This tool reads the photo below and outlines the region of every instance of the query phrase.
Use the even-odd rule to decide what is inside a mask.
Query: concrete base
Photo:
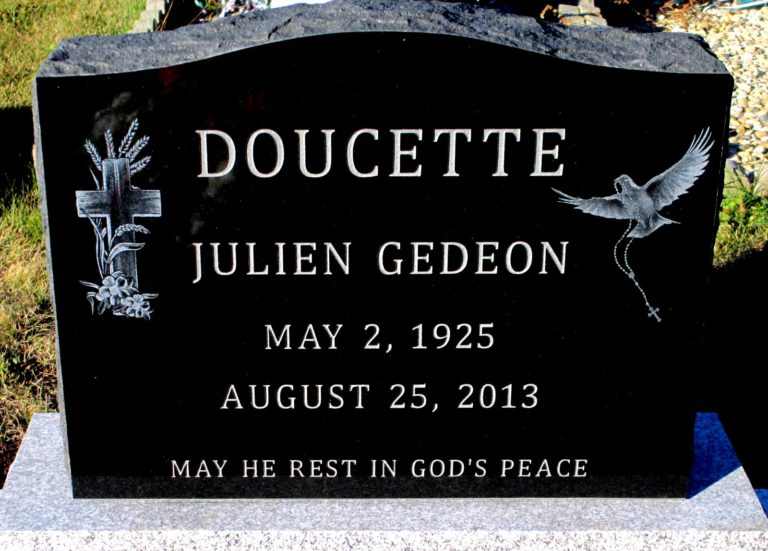
[[[558,549],[649,549],[768,550],[768,522],[742,468],[735,471],[691,499],[431,499],[312,500],[298,499],[254,500],[72,500],[58,414],[37,414],[33,419],[0,497],[0,549],[182,549],[186,550],[288,548],[458,548]]]

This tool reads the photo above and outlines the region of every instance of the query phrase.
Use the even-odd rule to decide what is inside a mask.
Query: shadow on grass
[[[32,155],[33,139],[33,131],[32,112],[30,107],[0,109],[0,145],[0,201],[5,202],[11,195],[26,191],[33,183],[30,177],[33,161]]]
[[[712,279],[713,302],[707,326],[704,371],[699,379],[701,402],[698,406],[699,410],[717,411],[736,452],[754,487],[768,489],[768,437],[766,431],[768,420],[768,408],[765,397],[768,392],[767,327],[765,320],[768,315],[768,248],[714,271]]]

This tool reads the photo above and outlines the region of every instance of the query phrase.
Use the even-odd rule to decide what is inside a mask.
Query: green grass
[[[53,318],[49,298],[43,232],[34,177],[30,168],[28,177],[12,181],[0,181],[0,486],[31,417],[35,412],[56,410],[56,386]],[[0,0],[0,109],[30,108],[31,102],[31,84],[38,67],[63,37],[87,34],[113,34],[128,31],[144,7],[144,0]],[[14,128],[2,128],[9,136],[14,134]]]
[[[138,17],[145,4],[144,0],[0,0],[0,107],[28,106],[31,102],[31,82],[39,66],[62,38],[85,34],[115,34],[127,31]]]
[[[12,457],[34,412],[55,410],[56,404],[56,386],[54,340],[52,316],[49,300],[43,232],[36,188],[12,189],[0,206],[0,466],[4,471]]]
[[[749,175],[742,170],[727,170],[723,200],[721,204],[720,223],[715,245],[715,256],[714,263],[717,268],[733,262],[755,251],[763,250],[768,240],[768,170],[761,170]]]

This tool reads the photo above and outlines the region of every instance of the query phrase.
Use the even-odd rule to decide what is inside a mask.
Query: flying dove
[[[706,167],[713,142],[708,127],[695,137],[687,151],[679,161],[668,169],[650,180],[644,186],[639,186],[627,175],[623,174],[614,179],[615,194],[604,197],[595,197],[587,199],[571,196],[553,188],[561,197],[558,201],[571,205],[585,213],[606,218],[630,220],[637,222],[627,237],[634,238],[642,238],[648,236],[661,226],[676,222],[661,215],[659,211],[672,203],[688,191],[703,173]]]

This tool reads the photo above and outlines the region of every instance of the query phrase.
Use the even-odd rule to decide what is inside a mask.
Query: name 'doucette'
[[[464,129],[435,129],[430,132],[423,129],[388,129],[363,128],[353,132],[343,141],[345,166],[350,175],[359,178],[391,177],[422,177],[423,168],[418,155],[418,144],[426,139],[446,145],[441,177],[458,177],[457,161],[462,145],[472,143],[478,136],[494,155],[494,164],[488,168],[491,177],[507,177],[509,150],[524,139],[525,132],[518,128]],[[397,241],[388,241],[377,246],[376,269],[382,275],[454,275],[466,272],[482,275],[508,274],[521,275],[534,269],[537,274],[548,274],[552,265],[559,274],[565,274],[567,240],[554,245],[546,240],[534,245],[522,240],[504,243],[496,241],[478,241],[473,243],[417,241],[404,244]],[[192,243],[195,261],[194,284],[202,280],[209,262],[214,275],[225,276],[241,273],[250,276],[274,275],[279,276],[350,275],[352,242],[276,242],[266,247],[267,252],[258,252],[256,242],[229,242],[229,255],[221,255],[222,243]],[[336,130],[323,128],[323,169],[315,172],[309,169],[307,147],[309,130],[299,128],[286,138],[273,129],[261,128],[250,134],[245,147],[245,158],[249,173],[257,178],[266,179],[277,177],[286,165],[286,140],[295,141],[299,173],[308,178],[323,178],[331,172]],[[200,178],[214,179],[227,177],[237,167],[238,149],[232,135],[220,130],[197,130],[200,142]],[[567,137],[565,128],[536,128],[529,131],[534,144],[531,177],[561,177],[565,168],[559,161],[559,144]],[[373,143],[386,142],[390,164],[385,172],[379,162],[361,168],[356,154],[357,148],[362,141]],[[225,155],[214,168],[210,158],[211,145],[216,142]],[[269,166],[264,166],[263,158],[270,159]],[[222,256],[230,257],[222,263]]]

